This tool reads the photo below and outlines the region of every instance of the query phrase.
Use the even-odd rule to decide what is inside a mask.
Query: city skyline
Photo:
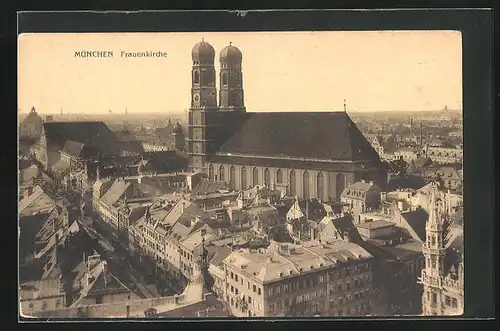
[[[252,112],[273,111],[342,111],[346,98],[348,111],[356,112],[433,110],[462,108],[462,67],[461,34],[455,31],[386,31],[381,32],[296,32],[186,33],[78,34],[24,34],[19,37],[19,56],[18,107],[21,113],[27,113],[33,105],[41,114],[58,114],[62,108],[65,113],[91,114],[124,113],[126,108],[129,114],[170,112],[179,113],[188,108],[190,103],[191,69],[191,48],[203,38],[215,48],[215,69],[219,71],[219,51],[231,42],[243,52],[243,85],[247,110]],[[160,51],[169,53],[166,58],[120,58],[121,49],[129,52]],[[82,50],[106,50],[114,52],[114,58],[74,58],[74,52]]]

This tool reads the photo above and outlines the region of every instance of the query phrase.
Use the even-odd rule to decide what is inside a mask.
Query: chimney
[[[182,201],[181,208],[181,214],[185,213],[184,212],[185,205],[185,201]]]
[[[369,181],[370,186],[371,185],[374,185],[374,181]]]
[[[344,241],[349,243],[350,242],[351,242],[349,231],[345,230],[347,231],[344,231]]]
[[[387,192],[382,192],[380,193],[381,195],[381,201],[387,201]]]
[[[102,266],[102,270],[105,284],[105,287],[107,287],[107,281],[106,274],[105,274],[107,270],[107,262],[105,261],[101,261]]]
[[[397,206],[398,204],[398,209],[401,211],[405,210],[404,209],[403,201],[398,201]]]

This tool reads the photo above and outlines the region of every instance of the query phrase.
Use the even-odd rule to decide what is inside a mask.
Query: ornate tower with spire
[[[205,167],[207,155],[211,153],[215,146],[215,142],[217,118],[217,104],[215,78],[215,69],[214,65],[215,51],[213,47],[208,43],[203,40],[195,45],[192,50],[192,82],[191,105],[189,113],[189,135],[188,133],[189,166],[191,171],[202,171]]]
[[[433,193],[429,217],[426,228],[426,241],[423,247],[423,253],[425,257],[425,267],[422,271],[419,281],[423,286],[422,309],[423,315],[462,315],[464,310],[464,267],[463,244],[463,231],[454,231],[454,235],[449,236],[449,220],[442,216],[438,207],[435,193]],[[460,230],[458,227],[454,230]]]
[[[445,276],[444,261],[446,254],[443,231],[443,223],[437,201],[437,189],[433,189],[431,193],[431,199],[429,215],[426,225],[426,240],[423,245],[422,250],[425,260],[425,267],[422,269],[421,282],[424,288],[424,293],[422,299],[422,307],[424,315],[442,315],[444,308],[444,304],[441,297],[443,276]]]
[[[230,44],[220,51],[220,89],[219,106],[221,111],[245,111],[243,89],[242,66],[242,55],[241,51],[230,43]]]

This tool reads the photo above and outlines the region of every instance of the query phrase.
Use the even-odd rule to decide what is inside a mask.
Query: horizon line
[[[441,112],[445,111],[458,112],[462,112],[462,109],[443,108],[441,109],[434,109],[412,110],[346,110],[321,110],[299,111],[286,111],[264,110],[250,112],[248,113],[267,112],[276,112],[291,113],[302,112],[306,113],[321,112],[333,112],[362,113],[386,113],[393,112],[391,113],[414,112]],[[104,116],[121,115],[127,115],[131,114],[135,115],[154,114],[184,114],[188,109],[184,110],[172,111],[159,111],[137,112],[129,111],[117,112],[107,113],[109,112],[95,113],[76,112],[72,113],[64,112],[62,115],[98,115]],[[59,112],[50,113],[40,112],[37,111],[37,114],[48,115],[57,115],[62,116]],[[18,114],[29,114],[31,111],[18,111]]]

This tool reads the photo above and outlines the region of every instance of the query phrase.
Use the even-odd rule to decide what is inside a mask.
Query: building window
[[[292,195],[296,195],[296,179],[295,172],[296,171],[292,170],[290,172],[290,185],[289,183],[290,189],[290,194]]]
[[[195,71],[194,74],[194,82],[195,84],[199,84],[200,80],[200,76],[198,71]]]
[[[258,295],[261,295],[261,288],[258,288]]]
[[[305,199],[309,199],[309,189],[310,185],[309,180],[309,174],[306,170],[303,174],[302,179],[303,198]]]
[[[264,185],[269,188],[271,184],[270,173],[270,171],[267,167],[264,171]]]
[[[452,306],[453,308],[457,308],[458,306],[457,298],[452,298]]]
[[[235,189],[235,167],[233,166],[230,167],[229,180],[230,188]]]
[[[248,303],[250,303],[251,305],[252,301],[252,297],[248,296]]]
[[[319,172],[317,176],[317,186],[316,184],[317,193],[316,191],[317,198],[323,200],[324,198],[324,176],[322,172]]]
[[[230,272],[230,275],[231,279],[234,279],[234,275],[233,272]]]
[[[345,177],[342,173],[338,173],[336,177],[336,198],[339,199],[345,187]]]
[[[238,288],[235,288],[235,294],[238,295],[239,293]]]
[[[241,189],[247,189],[247,175],[246,168],[243,166],[241,169]]]
[[[235,281],[238,281],[238,276],[236,273],[234,276]]]
[[[224,165],[221,165],[219,168],[219,180],[221,181],[225,181],[225,172]]]
[[[222,85],[225,86],[228,84],[228,78],[227,73],[223,73],[222,76]]]
[[[231,284],[231,293],[234,293],[234,288]]]
[[[447,294],[445,297],[445,305],[447,306],[451,306],[451,299]]]
[[[258,172],[258,168],[254,166],[252,174],[253,178],[253,186],[255,186],[259,184]]]
[[[432,304],[436,304],[437,302],[437,295],[436,293],[432,293]]]
[[[283,183],[283,173],[281,169],[278,169],[276,175],[276,182],[280,184]]]
[[[270,304],[272,305],[269,305],[269,309],[270,313],[274,313],[275,309],[275,308],[274,304]]]
[[[256,289],[256,285],[253,285],[253,292],[254,292],[258,291]]]

